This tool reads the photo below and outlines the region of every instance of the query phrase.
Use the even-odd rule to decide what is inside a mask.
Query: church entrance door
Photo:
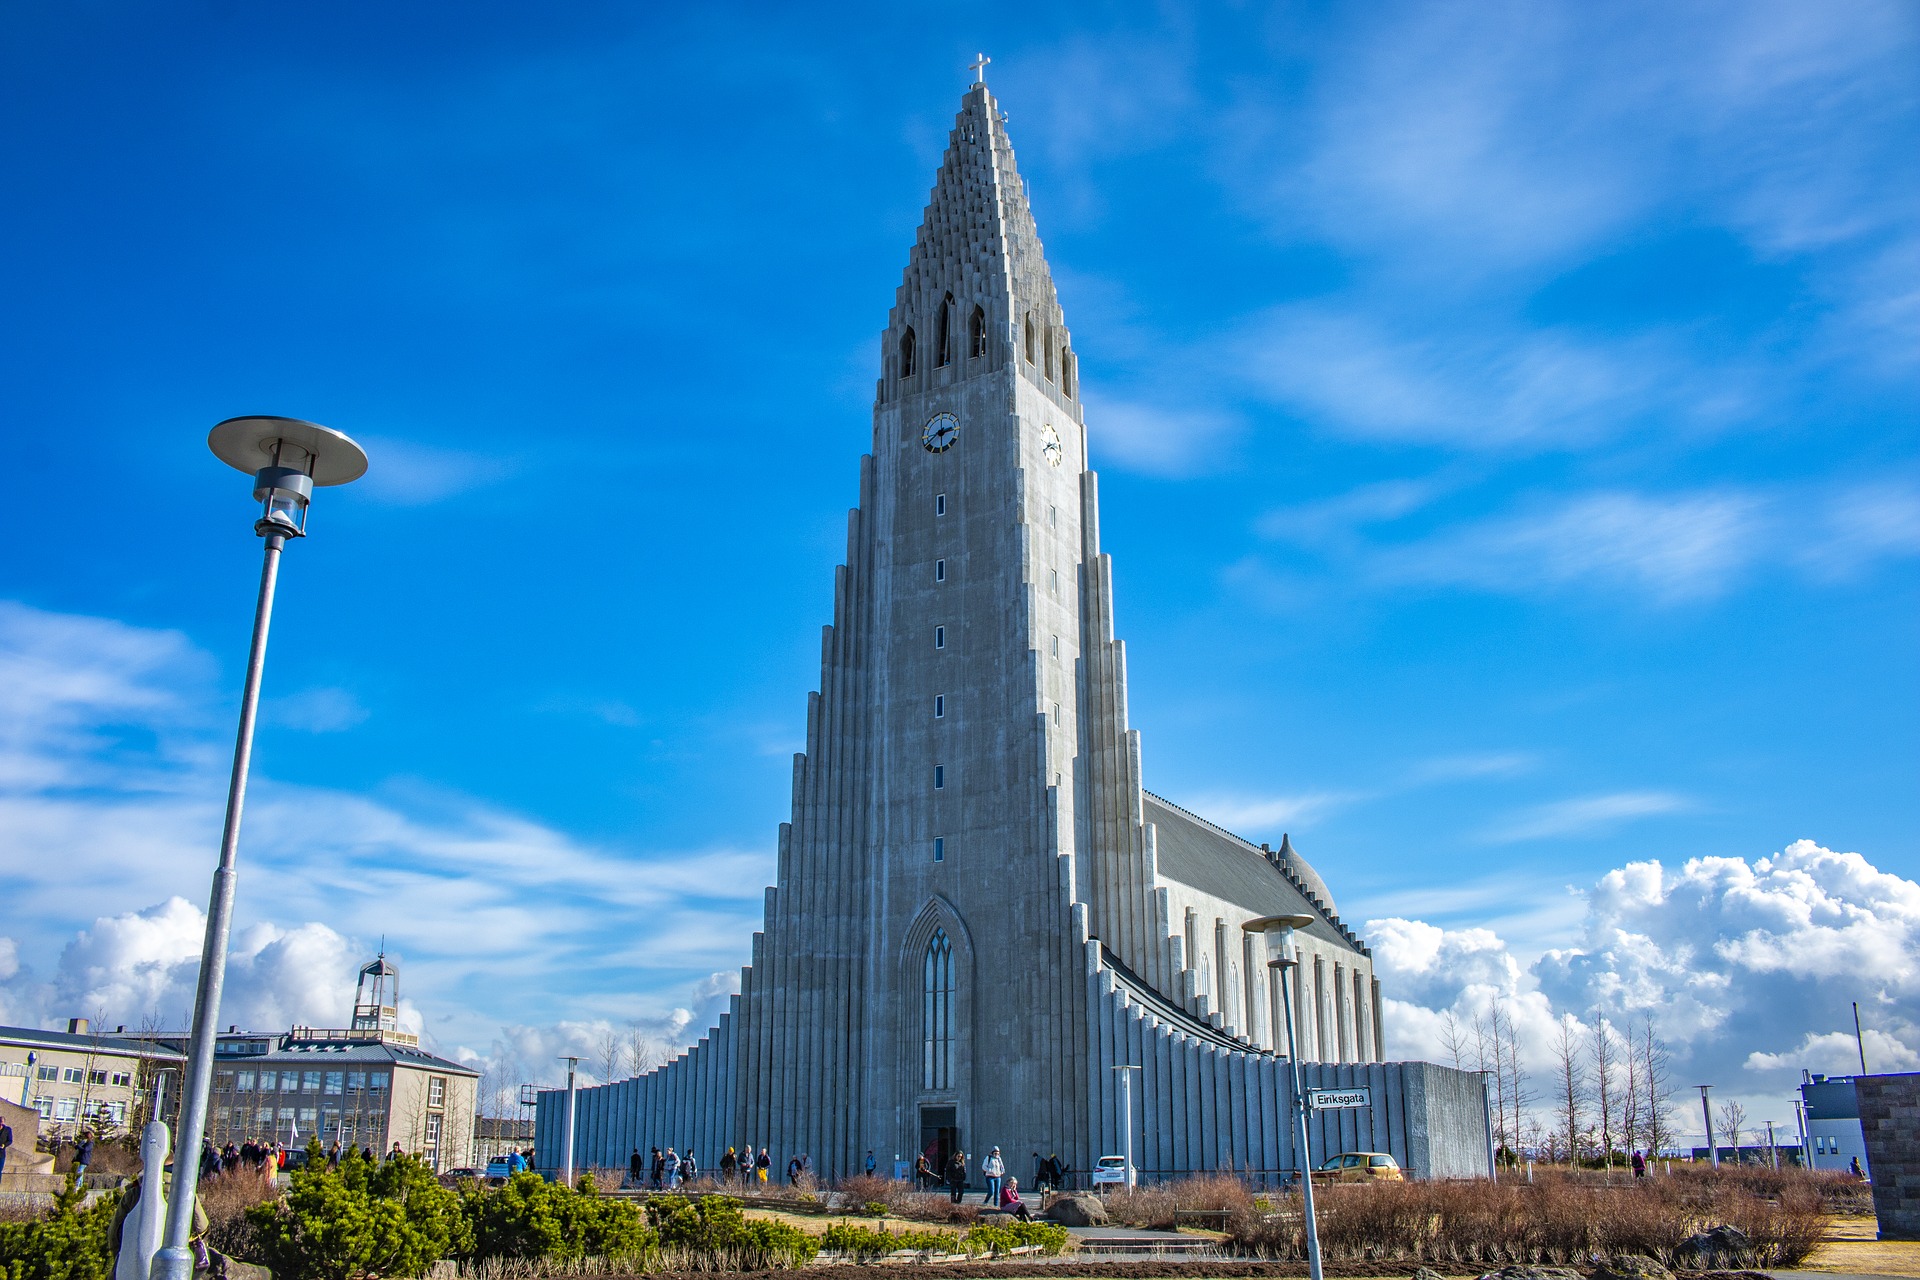
[[[955,1151],[963,1150],[955,1107],[921,1107],[921,1149],[938,1177],[945,1178],[947,1161]]]

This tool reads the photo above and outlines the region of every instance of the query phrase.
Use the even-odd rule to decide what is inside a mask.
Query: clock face
[[[1045,424],[1041,433],[1043,455],[1052,466],[1059,467],[1063,459],[1063,447],[1058,433],[1052,424]]]
[[[957,441],[959,430],[959,421],[952,412],[942,412],[934,415],[928,420],[921,434],[922,445],[930,452],[941,453],[951,448]]]

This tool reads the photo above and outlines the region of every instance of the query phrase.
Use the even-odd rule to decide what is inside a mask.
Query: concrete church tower
[[[872,453],[860,462],[859,505],[849,516],[847,563],[836,570],[832,624],[823,631],[821,689],[808,697],[806,753],[795,758],[792,819],[780,828],[778,871],[738,994],[714,1030],[671,1065],[579,1095],[579,1163],[620,1164],[632,1146],[692,1147],[709,1169],[727,1146],[768,1146],[778,1164],[803,1151],[828,1176],[856,1172],[869,1148],[882,1157],[1001,1147],[1012,1171],[1027,1174],[1029,1152],[1059,1152],[1080,1170],[1121,1147],[1116,1065],[1137,1063],[1135,1163],[1151,1171],[1290,1168],[1280,997],[1263,938],[1240,928],[1253,916],[1311,914],[1316,922],[1299,934],[1300,1057],[1320,1084],[1375,1084],[1376,1112],[1333,1115],[1320,1126],[1330,1149],[1392,1150],[1419,1173],[1485,1170],[1485,1109],[1478,1080],[1424,1064],[1383,1064],[1379,995],[1368,950],[1341,924],[1326,886],[1290,845],[1258,848],[1143,790],[1139,735],[1128,727],[1124,648],[1113,633],[1111,560],[1099,550],[1097,496],[1073,349],[1000,111],[983,82],[967,91],[882,340]],[[542,1094],[538,1143],[543,1168],[558,1163],[561,1094]]]

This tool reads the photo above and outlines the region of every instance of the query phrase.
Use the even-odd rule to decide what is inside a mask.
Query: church
[[[1366,1087],[1370,1106],[1316,1112],[1310,1127],[1315,1158],[1350,1150],[1390,1151],[1413,1176],[1484,1176],[1489,1166],[1487,1107],[1481,1078],[1430,1064],[1385,1062],[1381,994],[1368,947],[1340,918],[1332,891],[1289,841],[1257,846],[1146,790],[1139,732],[1129,726],[1125,644],[1115,636],[1113,564],[1103,552],[1077,360],[1001,113],[983,81],[967,90],[881,340],[871,453],[862,460],[815,691],[807,699],[805,752],[794,757],[791,819],[779,827],[777,877],[730,1008],[693,1048],[645,1075],[577,1092],[575,1166],[624,1166],[633,1147],[691,1149],[709,1170],[728,1146],[768,1147],[777,1169],[802,1152],[825,1178],[859,1172],[870,1149],[882,1163],[962,1150],[972,1163],[996,1145],[1022,1174],[1031,1152],[1059,1154],[1080,1171],[1131,1141],[1136,1167],[1148,1178],[1229,1168],[1272,1175],[1291,1170],[1289,1056],[1299,1057],[1307,1087]],[[1249,920],[1307,915],[1290,978],[1299,1043],[1288,1044],[1278,969]],[[567,1094],[546,1090],[537,1101],[537,1164],[558,1168]]]

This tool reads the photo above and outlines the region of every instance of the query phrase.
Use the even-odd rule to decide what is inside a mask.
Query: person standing
[[[664,1153],[657,1146],[651,1148],[651,1182],[654,1189],[659,1190],[664,1188],[666,1170]]]
[[[998,1203],[1002,1184],[1005,1174],[1005,1165],[998,1146],[992,1148],[987,1158],[983,1160],[980,1169],[986,1184],[986,1188],[982,1203],[992,1206]]]
[[[1635,1178],[1644,1178],[1646,1171],[1646,1160],[1640,1151],[1636,1150],[1632,1153],[1631,1164],[1632,1173]]]
[[[330,1171],[338,1170],[340,1164],[342,1152],[341,1141],[336,1137],[329,1149],[327,1155],[328,1167]]]
[[[82,1129],[79,1134],[73,1164],[76,1187],[84,1186],[86,1172],[92,1161],[94,1149],[94,1141],[89,1130]]]
[[[771,1160],[768,1148],[763,1146],[760,1150],[755,1162],[755,1172],[758,1183],[763,1186],[768,1183]]]
[[[699,1173],[699,1167],[694,1153],[690,1146],[687,1153],[682,1157],[680,1175],[682,1183],[689,1185],[694,1182]]]
[[[870,1148],[866,1154],[864,1168],[866,1176],[870,1178],[876,1176],[877,1163],[874,1151]]]
[[[679,1185],[680,1159],[675,1148],[670,1146],[666,1151],[664,1159],[665,1187],[670,1190],[675,1189]]]
[[[14,1141],[13,1131],[6,1123],[4,1118],[0,1118],[0,1179],[4,1179],[4,1171],[9,1151]]]
[[[720,1167],[720,1178],[723,1183],[731,1183],[734,1179],[737,1167],[737,1155],[735,1147],[729,1146],[721,1158]]]
[[[636,1145],[632,1150],[629,1163],[628,1186],[638,1188],[643,1185],[646,1173],[645,1161]]]
[[[961,1204],[967,1183],[967,1169],[964,1153],[956,1149],[951,1156],[946,1166],[946,1178],[951,1204]]]

